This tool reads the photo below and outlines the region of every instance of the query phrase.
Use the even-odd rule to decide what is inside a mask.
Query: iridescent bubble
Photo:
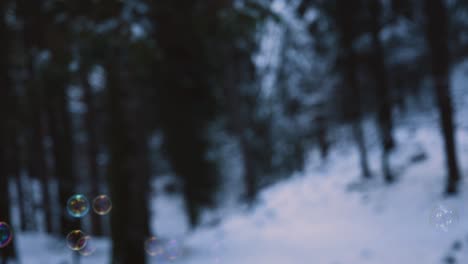
[[[73,230],[67,235],[66,239],[67,245],[71,250],[78,251],[84,248],[86,245],[88,241],[86,238],[85,240],[86,234],[84,233],[80,230]]]
[[[432,211],[430,217],[430,221],[432,225],[433,225],[440,230],[446,232],[458,222],[458,214],[453,210],[443,205],[437,205]]]
[[[10,227],[7,223],[3,222],[0,222],[0,248],[4,248],[4,247],[8,246],[11,241],[13,237],[13,233]]]
[[[145,252],[146,250],[147,254],[154,257],[155,256],[159,256],[163,254],[165,252],[163,243],[160,240],[153,236],[147,239],[144,244]]]
[[[105,215],[109,213],[111,211],[112,207],[112,203],[110,199],[107,195],[98,195],[93,201],[93,209],[96,214],[101,215]]]
[[[84,240],[77,243],[82,244],[84,244],[84,247],[79,250],[79,253],[83,256],[89,256],[93,254],[96,250],[96,248],[94,242],[94,241],[91,236],[87,235],[83,237],[79,240]]]
[[[90,207],[88,199],[83,195],[81,194],[76,194],[72,196],[71,196],[67,202],[67,210],[69,214],[73,217],[78,218],[80,218],[84,216],[88,213]]]
[[[182,248],[178,241],[174,240],[170,240],[165,246],[165,252],[164,252],[168,260],[174,260],[178,258],[182,253]]]

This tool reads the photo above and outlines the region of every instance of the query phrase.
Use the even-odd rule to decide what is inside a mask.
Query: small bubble
[[[182,248],[178,241],[171,239],[165,246],[165,254],[168,260],[172,260],[171,261],[176,259],[180,256],[182,252]]]
[[[430,217],[430,221],[433,226],[442,231],[446,232],[458,222],[458,215],[455,211],[448,207],[443,205],[437,205],[432,211]]]
[[[144,244],[145,252],[146,250],[147,254],[154,257],[154,256],[158,256],[164,254],[165,250],[164,251],[164,247],[160,240],[159,240],[154,236],[147,239]]]
[[[80,230],[73,230],[67,235],[66,239],[67,245],[71,250],[78,251],[84,248],[86,245],[88,241],[87,239],[83,239],[87,236]]]
[[[72,196],[71,196],[67,202],[67,210],[69,214],[73,217],[78,218],[80,218],[84,216],[88,213],[90,205],[88,200],[84,195],[80,194],[76,194]]]
[[[7,223],[3,222],[0,222],[0,248],[3,248],[7,246],[11,242],[13,237],[13,233],[10,227]]]
[[[111,211],[112,207],[112,203],[110,199],[107,195],[98,195],[93,201],[93,209],[96,214],[101,215],[105,215],[109,213]]]
[[[93,254],[96,250],[96,248],[94,244],[94,241],[91,236],[87,235],[80,239],[84,241],[79,241],[79,244],[83,244],[84,242],[84,247],[79,250],[79,253],[83,256],[89,256]]]

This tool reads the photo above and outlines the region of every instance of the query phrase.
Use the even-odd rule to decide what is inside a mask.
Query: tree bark
[[[356,37],[355,27],[353,17],[356,10],[354,2],[346,0],[338,0],[337,7],[337,20],[340,31],[340,41],[343,54],[344,70],[344,82],[349,88],[352,91],[354,102],[351,106],[350,117],[353,123],[352,128],[354,138],[357,144],[360,160],[361,170],[363,178],[368,178],[372,177],[369,167],[363,128],[361,122],[362,118],[361,93],[356,72],[357,66],[356,55],[353,47],[353,43]]]
[[[427,18],[427,26],[426,31],[430,52],[432,68],[432,77],[435,88],[440,118],[440,124],[444,140],[444,144],[446,155],[446,164],[448,172],[446,190],[446,194],[451,195],[456,194],[458,190],[458,184],[460,180],[460,175],[456,153],[455,128],[453,117],[453,111],[452,101],[449,83],[449,70],[450,66],[449,59],[448,34],[448,19],[446,6],[442,0],[425,0],[425,6]]]
[[[381,0],[370,0],[369,9],[371,16],[371,30],[373,50],[372,59],[372,65],[376,82],[377,98],[379,103],[377,120],[380,134],[380,139],[382,151],[382,156],[381,161],[384,178],[387,183],[392,183],[395,179],[390,167],[389,160],[392,151],[394,147],[394,141],[392,133],[393,127],[391,101],[388,84],[388,80],[385,65],[384,50],[379,36],[381,27],[380,17],[382,12]]]
[[[91,186],[90,195],[91,199],[99,195],[100,191],[100,186],[103,184],[99,174],[99,166],[97,160],[99,149],[99,145],[97,135],[96,110],[93,99],[92,88],[88,80],[89,66],[83,63],[80,67],[80,76],[83,92],[84,90],[84,101],[87,107],[87,111],[85,115],[85,128],[87,136],[87,147],[88,169],[89,174],[88,177]],[[102,218],[96,214],[92,214],[92,228],[94,236],[103,236]]]
[[[109,123],[108,131],[110,158],[108,177],[113,205],[111,217],[112,251],[112,264],[146,263],[146,257],[144,249],[144,242],[149,234],[149,220],[148,197],[149,179],[147,167],[146,137],[132,126],[136,124],[140,125],[141,117],[128,106],[132,104],[127,96],[131,87],[126,86],[128,76],[125,71],[121,61],[114,59],[110,59],[106,66],[108,81],[108,95]],[[118,48],[117,54],[122,54],[122,50]],[[129,118],[133,118],[134,122],[129,122]]]
[[[11,201],[9,193],[9,180],[7,158],[10,153],[7,153],[8,147],[8,132],[10,128],[8,121],[11,117],[11,104],[9,101],[12,89],[12,83],[9,74],[10,61],[9,60],[10,48],[8,39],[10,39],[4,15],[6,7],[5,1],[0,1],[0,39],[4,40],[0,42],[0,87],[2,87],[0,90],[0,154],[0,220],[8,223],[12,228],[11,207]],[[14,260],[17,258],[15,240],[13,239],[10,245],[0,250],[0,254],[1,260],[5,263],[9,260]]]

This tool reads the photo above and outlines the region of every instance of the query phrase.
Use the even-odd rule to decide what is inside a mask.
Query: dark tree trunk
[[[8,156],[11,153],[7,153],[8,147],[8,132],[11,128],[8,121],[11,117],[11,104],[8,99],[11,98],[12,84],[9,74],[9,68],[10,64],[9,59],[9,33],[5,21],[5,1],[0,1],[0,39],[4,40],[0,42],[0,95],[0,175],[0,219],[12,226],[11,209],[11,201],[9,193],[9,177],[7,168]],[[15,246],[15,240],[13,239],[10,245],[0,250],[0,254],[1,260],[5,263],[9,260],[13,260],[17,258]]]
[[[214,162],[207,158],[209,143],[207,129],[215,114],[212,81],[203,69],[206,59],[206,46],[207,39],[200,35],[206,33],[193,23],[194,16],[193,10],[197,9],[206,24],[216,23],[217,9],[221,2],[200,2],[186,1],[176,4],[172,1],[155,1],[153,7],[153,17],[157,30],[155,37],[160,45],[162,57],[157,63],[158,82],[157,91],[157,102],[159,118],[164,137],[164,146],[175,174],[182,179],[184,198],[191,226],[194,227],[199,223],[201,210],[205,207],[212,207],[215,203],[215,193],[218,182],[217,174]],[[205,34],[206,38],[212,37]]]
[[[88,170],[89,174],[88,177],[91,186],[90,195],[91,199],[99,195],[100,191],[100,186],[103,184],[99,174],[99,166],[97,160],[99,145],[97,135],[96,109],[94,103],[92,89],[89,83],[88,78],[89,67],[86,65],[82,65],[80,69],[80,78],[84,93],[84,101],[87,107],[87,111],[85,115],[85,128],[87,136],[87,146]],[[96,214],[92,214],[92,228],[94,236],[103,236],[102,217]]]
[[[128,77],[119,60],[111,59],[106,66],[108,81],[108,94],[109,124],[108,131],[110,158],[108,177],[108,181],[114,206],[111,215],[112,253],[112,264],[146,263],[146,257],[144,249],[144,242],[149,232],[149,217],[147,192],[149,183],[146,169],[147,163],[146,142],[145,138],[136,138],[142,136],[132,125],[137,123],[141,126],[141,117],[134,112],[129,116],[129,108],[128,93],[133,88],[122,85]],[[134,122],[129,122],[129,118],[134,119]]]
[[[353,18],[355,14],[354,11],[356,11],[355,2],[346,0],[338,0],[337,7],[337,20],[340,33],[340,39],[342,51],[343,52],[344,82],[352,92],[353,96],[353,102],[351,106],[350,117],[353,123],[352,125],[353,135],[357,143],[360,159],[361,170],[364,178],[369,178],[372,176],[369,169],[368,160],[363,128],[361,123],[362,115],[362,111],[361,107],[362,101],[361,93],[356,71],[357,67],[357,58],[353,47],[353,43],[356,37],[355,22]]]
[[[67,200],[73,195],[76,187],[76,183],[73,165],[73,144],[71,128],[70,114],[68,110],[68,102],[66,94],[66,79],[64,79],[64,73],[53,68],[60,66],[55,66],[46,73],[44,85],[46,86],[47,106],[47,114],[48,124],[53,145],[52,149],[55,172],[55,176],[57,180],[58,195],[60,208],[59,207],[60,223],[60,234],[65,235],[72,230],[79,227],[79,221],[73,219],[67,214],[66,207]]]
[[[41,201],[44,214],[44,219],[46,231],[48,233],[54,233],[53,222],[54,224],[52,213],[50,187],[49,188],[50,180],[46,157],[46,149],[44,143],[46,130],[44,116],[44,110],[42,88],[42,84],[36,79],[33,68],[30,66],[31,81],[27,83],[27,99],[29,107],[30,125],[31,134],[30,135],[30,148],[29,155],[30,153],[31,170],[40,181],[41,183],[42,201]]]
[[[29,125],[27,139],[28,149],[29,175],[37,177],[40,180],[42,189],[42,199],[41,204],[44,214],[45,229],[47,233],[53,233],[53,218],[49,184],[50,184],[49,170],[46,158],[47,154],[44,142],[46,135],[46,131],[43,86],[36,68],[34,67],[37,54],[34,49],[37,49],[38,43],[42,43],[42,37],[44,34],[43,25],[44,21],[40,12],[41,10],[42,0],[35,1],[31,2],[26,0],[17,0],[18,13],[23,21],[23,29],[22,34],[24,46],[25,58],[25,70],[27,74],[27,78],[25,84],[26,97],[25,102]]]
[[[380,0],[370,0],[369,6],[370,6],[369,10],[371,15],[371,30],[373,50],[372,59],[372,65],[376,82],[377,99],[379,103],[378,114],[378,123],[382,152],[382,167],[384,178],[387,183],[392,183],[394,180],[394,176],[390,168],[389,159],[394,146],[394,141],[392,133],[393,127],[391,101],[389,91],[388,80],[385,65],[384,50],[381,41],[379,37],[381,25],[380,18],[382,13],[381,10],[382,8]]]
[[[328,156],[330,146],[330,142],[327,136],[327,126],[326,117],[324,116],[319,116],[316,121],[318,129],[317,134],[318,143],[322,160],[325,161]]]
[[[443,0],[425,0],[425,6],[427,18],[427,39],[429,46],[432,65],[432,78],[434,83],[439,111],[441,128],[444,139],[446,156],[446,161],[448,172],[446,191],[448,195],[456,194],[458,189],[458,183],[460,180],[460,176],[456,153],[455,132],[452,101],[449,83],[449,67],[448,26],[448,20],[446,7]]]

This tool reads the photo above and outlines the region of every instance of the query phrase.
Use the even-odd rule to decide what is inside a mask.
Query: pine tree
[[[455,133],[455,127],[453,117],[453,109],[449,81],[450,59],[448,41],[448,16],[446,6],[442,0],[425,0],[425,9],[427,17],[427,40],[429,47],[432,66],[432,79],[436,94],[440,118],[440,124],[444,140],[446,157],[447,172],[448,172],[447,178],[446,193],[450,195],[457,193],[458,183],[460,180],[460,175],[456,152]]]

